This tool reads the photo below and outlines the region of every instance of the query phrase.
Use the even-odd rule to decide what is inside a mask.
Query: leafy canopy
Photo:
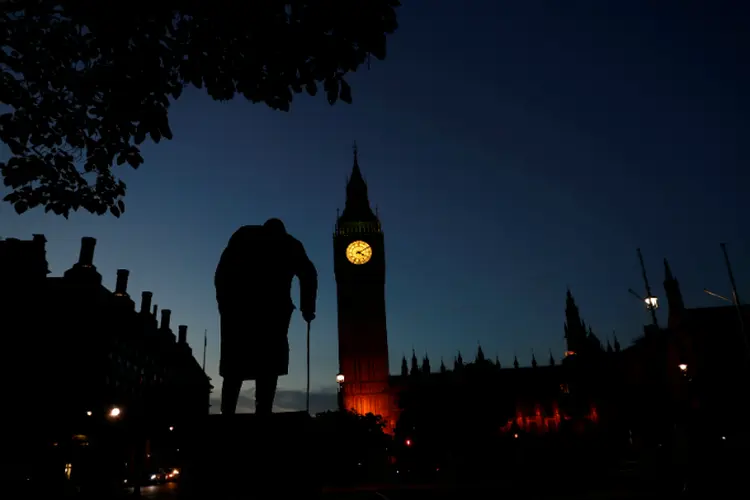
[[[38,206],[66,217],[79,208],[101,215],[109,211],[118,217],[124,210],[125,183],[114,175],[112,166],[127,164],[136,169],[144,162],[139,146],[149,135],[154,142],[173,138],[168,118],[169,101],[179,98],[186,84],[205,89],[214,100],[230,100],[238,93],[254,103],[264,102],[273,109],[288,111],[295,92],[316,95],[320,84],[329,103],[352,101],[351,88],[343,77],[374,57],[381,60],[386,57],[386,35],[395,32],[397,0],[276,0],[254,1],[222,0],[162,0],[118,2],[95,0],[0,0],[0,31],[6,36],[0,55],[0,102],[12,110],[0,116],[0,139],[10,149],[10,160],[0,164],[0,172],[11,192],[4,197],[20,213]]]

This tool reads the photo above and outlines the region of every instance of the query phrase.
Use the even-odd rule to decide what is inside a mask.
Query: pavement
[[[325,491],[321,500],[459,500],[463,498],[484,499],[509,497],[498,485],[486,486],[461,487],[426,485],[406,485],[402,486],[386,485],[374,485],[356,488],[340,489],[329,489]],[[572,495],[535,495],[530,491],[525,494],[516,496],[522,497],[526,500],[541,500],[547,498],[559,500],[602,500],[645,499],[653,496],[642,492],[603,491]],[[148,500],[173,500],[177,498],[178,485],[174,482],[162,485],[143,487],[141,491],[142,498]],[[661,497],[654,494],[653,498]]]
[[[159,485],[145,486],[141,487],[141,497],[150,500],[171,500],[177,498],[178,483],[174,482]]]

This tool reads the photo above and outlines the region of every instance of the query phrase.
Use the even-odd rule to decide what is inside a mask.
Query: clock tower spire
[[[363,414],[371,413],[382,416],[389,422],[392,418],[392,399],[390,395],[388,350],[385,303],[385,257],[384,238],[379,219],[371,208],[366,184],[358,162],[358,152],[355,144],[353,169],[346,188],[346,204],[343,213],[337,219],[333,236],[334,268],[337,287],[339,358],[339,372],[345,377],[342,387],[344,408]]]
[[[373,212],[369,201],[367,185],[361,172],[358,160],[358,149],[355,141],[353,148],[353,166],[351,175],[348,180],[346,190],[346,198],[344,211],[340,219],[351,222],[371,222],[377,220],[376,216]]]

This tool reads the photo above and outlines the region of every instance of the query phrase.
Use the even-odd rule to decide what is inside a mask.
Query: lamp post
[[[629,289],[628,292],[635,296],[637,299],[646,305],[646,309],[651,313],[653,327],[654,326],[658,329],[658,324],[655,311],[659,308],[659,301],[658,297],[650,295],[650,290],[647,291],[648,295],[645,297],[641,297],[638,293],[631,289]]]
[[[340,373],[336,375],[337,388],[338,386],[337,393],[337,401],[339,410],[342,411],[344,410],[343,385],[345,381],[345,378],[343,374]]]
[[[656,314],[656,310],[658,307],[658,299],[652,295],[647,275],[645,266],[640,248],[638,248],[637,251],[644,281],[646,293],[645,301],[647,305],[647,309],[650,311],[654,327],[658,329],[658,323]]]

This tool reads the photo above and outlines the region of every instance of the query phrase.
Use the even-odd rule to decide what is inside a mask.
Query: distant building
[[[385,249],[384,236],[378,214],[371,209],[367,187],[362,174],[355,149],[353,169],[347,185],[345,208],[337,219],[333,236],[335,278],[337,283],[338,316],[340,404],[345,408],[363,414],[372,413],[381,415],[388,423],[388,429],[393,432],[402,410],[402,394],[437,384],[456,386],[470,382],[480,373],[507,388],[504,396],[498,392],[498,397],[512,398],[516,407],[506,426],[509,430],[513,423],[527,429],[545,430],[557,427],[562,419],[557,399],[559,394],[567,394],[567,383],[562,366],[537,366],[536,359],[532,360],[533,368],[500,369],[498,365],[483,358],[480,347],[477,360],[464,370],[459,353],[454,370],[441,369],[440,373],[431,373],[429,358],[425,357],[421,368],[414,354],[411,369],[402,369],[402,375],[391,375],[389,367],[385,299]],[[570,355],[576,351],[603,350],[601,344],[580,319],[572,296],[568,293],[568,324],[566,328]],[[596,420],[596,409],[592,406],[588,414]]]
[[[413,352],[410,364],[404,356],[399,375],[390,375],[385,298],[385,249],[383,229],[377,213],[372,210],[355,149],[353,170],[347,184],[345,209],[337,219],[333,236],[335,278],[337,283],[340,405],[349,411],[382,415],[392,433],[405,408],[428,407],[445,419],[454,406],[464,412],[491,413],[497,417],[499,432],[521,431],[540,433],[558,430],[567,421],[583,427],[596,423],[621,436],[661,432],[699,408],[717,415],[732,415],[737,398],[747,386],[750,365],[735,306],[689,309],[684,306],[678,284],[665,260],[665,288],[669,310],[668,329],[645,328],[646,335],[622,350],[615,336],[604,344],[584,322],[570,290],[566,297],[564,333],[567,347],[562,359],[537,360],[532,353],[531,367],[520,368],[517,358],[513,367],[500,367],[499,362],[486,359],[480,346],[474,361],[465,364],[459,352],[450,369],[441,361],[440,369],[434,369],[427,354],[420,361]],[[746,333],[750,327],[750,307],[742,307]],[[716,426],[734,425],[724,420]]]
[[[187,326],[180,325],[176,337],[170,326],[171,310],[161,310],[161,322],[157,321],[158,307],[152,304],[152,292],[143,291],[138,310],[128,292],[129,270],[118,269],[115,290],[111,291],[102,286],[102,278],[94,264],[95,238],[83,237],[78,261],[60,277],[48,277],[44,235],[35,235],[31,241],[8,239],[0,241],[0,296],[4,311],[2,328],[6,355],[6,390],[21,428],[27,424],[40,440],[62,446],[74,435],[85,444],[109,424],[131,429],[137,427],[148,436],[155,437],[184,422],[208,414],[212,385],[187,344]]]
[[[337,219],[333,237],[335,278],[337,283],[339,357],[340,374],[343,378],[341,398],[346,409],[351,409],[361,414],[371,413],[382,416],[392,423],[396,418],[392,392],[389,383],[389,368],[385,300],[385,250],[384,237],[378,216],[372,211],[369,201],[367,187],[359,167],[355,149],[353,170],[346,189],[346,204],[342,214]]]
[[[427,354],[420,362],[413,351],[410,365],[405,357],[402,358],[400,375],[391,375],[390,384],[394,408],[391,413],[400,417],[403,411],[426,405],[439,418],[445,418],[452,412],[473,414],[482,413],[494,415],[497,432],[525,432],[539,434],[558,431],[563,423],[572,418],[594,424],[599,422],[598,396],[608,388],[603,382],[615,376],[612,367],[620,365],[622,354],[617,339],[605,349],[591,330],[580,318],[574,299],[569,290],[566,303],[566,332],[568,348],[564,359],[555,359],[551,349],[547,358],[539,362],[532,351],[529,365],[521,367],[516,356],[511,367],[502,367],[497,359],[493,361],[487,358],[480,345],[473,360],[466,363],[459,351],[449,369],[441,359],[439,370],[433,370]],[[447,420],[457,420],[459,416],[453,415]],[[590,376],[593,371],[598,377]]]

